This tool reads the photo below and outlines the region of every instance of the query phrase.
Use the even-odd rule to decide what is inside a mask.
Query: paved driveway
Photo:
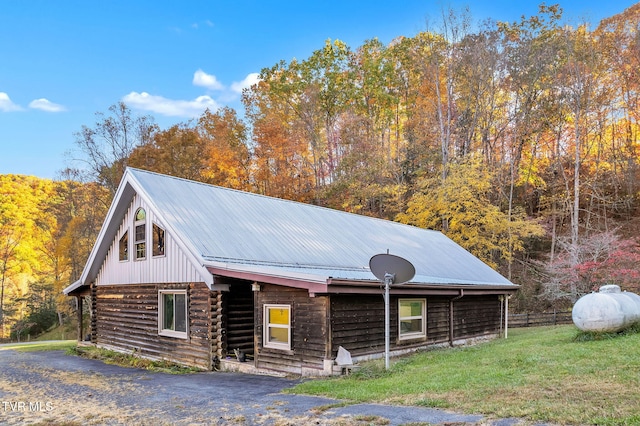
[[[20,352],[3,349],[0,353],[0,424],[56,423],[61,422],[70,425],[100,424],[115,425],[187,425],[202,424],[225,425],[363,425],[444,424],[509,425],[518,424],[516,420],[489,421],[478,415],[462,415],[429,408],[389,406],[373,404],[339,405],[340,401],[327,398],[284,394],[279,391],[295,384],[296,380],[266,376],[216,372],[181,375],[172,375],[110,365],[98,361],[67,355],[62,351],[36,352]]]

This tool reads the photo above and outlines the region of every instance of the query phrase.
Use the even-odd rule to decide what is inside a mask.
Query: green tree
[[[46,331],[56,323],[57,316],[56,301],[53,284],[37,284],[35,283],[30,285],[28,293],[22,298],[17,301],[25,305],[24,317],[15,323],[12,329],[12,337],[19,341],[22,335],[31,335],[36,336]]]

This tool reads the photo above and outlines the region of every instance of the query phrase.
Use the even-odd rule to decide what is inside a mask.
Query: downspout
[[[504,295],[499,295],[498,298],[500,302],[499,326],[499,336],[503,336],[504,330],[503,326],[504,310],[504,301],[505,295],[503,294]]]
[[[457,296],[452,298],[449,302],[449,342],[450,346],[453,346],[454,338],[454,301],[461,299],[464,295],[464,289],[460,289],[460,294]]]
[[[507,339],[508,337],[508,301],[510,297],[510,295],[505,294],[505,313],[504,311],[505,319],[505,323],[504,338]]]
[[[79,295],[75,295],[77,307],[76,311],[77,319],[77,342],[84,342],[83,329],[83,296]]]

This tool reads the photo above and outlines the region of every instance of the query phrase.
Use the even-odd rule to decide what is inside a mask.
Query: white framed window
[[[146,258],[146,213],[143,208],[139,208],[135,213],[134,224],[134,233],[135,255],[135,260],[141,260]]]
[[[160,335],[188,339],[188,325],[187,294],[186,290],[159,290],[158,303],[158,332]]]
[[[399,319],[398,320],[399,328],[398,332],[399,340],[422,338],[426,337],[426,299],[399,299],[398,306]]]
[[[128,240],[128,230],[126,230],[120,239],[119,242],[119,261],[127,261],[129,260],[128,251],[129,247]]]
[[[165,255],[165,230],[153,222],[152,231],[152,242],[153,246],[152,250],[152,254],[154,257],[163,256]]]
[[[264,304],[264,333],[263,346],[269,348],[291,350],[291,306],[278,304]]]

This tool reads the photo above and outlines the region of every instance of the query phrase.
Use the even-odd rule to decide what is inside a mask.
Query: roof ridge
[[[235,193],[254,196],[260,198],[277,202],[291,203],[291,204],[330,211],[342,214],[350,215],[396,225],[419,229],[424,231],[436,233],[442,233],[434,230],[403,223],[395,220],[385,219],[347,211],[325,206],[287,199],[243,190],[216,185],[161,173],[132,167],[128,166],[126,170],[130,170],[132,174],[141,173],[151,174],[160,177],[184,182],[188,184],[195,184],[206,187],[219,189]]]

